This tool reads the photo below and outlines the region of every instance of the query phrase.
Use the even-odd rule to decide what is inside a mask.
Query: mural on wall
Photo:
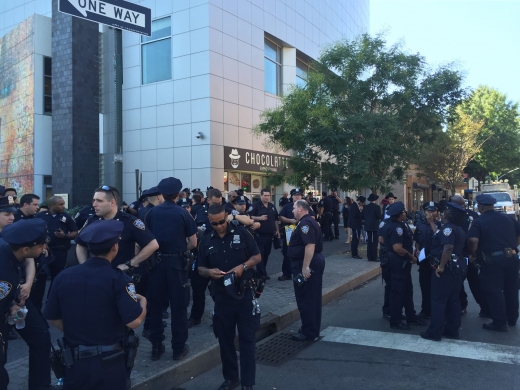
[[[34,27],[33,18],[31,17],[0,39],[0,185],[16,188],[19,195],[34,192],[34,53]]]

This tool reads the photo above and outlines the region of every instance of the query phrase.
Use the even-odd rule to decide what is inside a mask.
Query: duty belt
[[[503,250],[497,251],[490,253],[490,256],[501,256],[505,255],[506,257],[510,257],[518,252],[515,251],[510,248],[506,248]]]
[[[168,253],[156,252],[157,256],[164,257],[184,257],[184,252],[170,253]]]
[[[118,351],[122,351],[123,349],[121,343],[111,345],[107,346],[102,345],[92,346],[82,346],[82,345],[72,348],[72,351],[74,359],[81,359],[88,358],[100,355],[104,353]]]

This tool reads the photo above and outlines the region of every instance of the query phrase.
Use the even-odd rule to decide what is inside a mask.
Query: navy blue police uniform
[[[340,207],[341,201],[335,196],[331,195],[327,196],[331,199],[332,204],[332,208],[331,229],[330,227],[331,234],[333,234],[335,239],[339,239],[339,225],[340,211]],[[334,225],[334,231],[332,231],[332,225]]]
[[[431,293],[432,267],[428,261],[422,261],[418,263],[419,281],[421,290],[422,302],[420,315],[425,318],[429,318],[431,315]],[[414,233],[414,241],[420,245],[421,250],[424,249],[425,257],[429,255],[432,249],[433,230],[428,222],[416,221],[416,229]],[[423,206],[423,210],[429,210],[434,211],[439,209],[439,205],[434,202],[426,202]],[[440,221],[434,221],[439,229],[441,225]]]
[[[47,320],[62,320],[65,346],[72,349],[73,365],[65,370],[64,389],[81,389],[88,390],[96,388],[122,390],[127,389],[127,368],[123,344],[127,330],[125,325],[131,323],[140,317],[143,310],[139,302],[134,285],[126,274],[112,267],[109,260],[99,257],[90,257],[83,265],[66,269],[56,279],[45,307],[44,315]],[[81,232],[79,236],[92,252],[105,250],[117,243],[125,227],[121,221],[111,220],[101,220],[88,225]]]
[[[238,363],[235,348],[235,329],[238,329],[240,360],[240,377],[242,386],[255,386],[256,361],[255,352],[255,334],[260,324],[260,313],[256,310],[256,306],[253,302],[253,292],[249,281],[253,275],[253,269],[243,270],[240,281],[245,284],[245,290],[240,300],[229,294],[224,285],[224,278],[212,281],[212,295],[215,302],[213,324],[215,334],[219,341],[223,376],[226,381],[236,382],[239,377]],[[253,237],[244,227],[228,224],[224,237],[220,237],[215,231],[204,235],[199,246],[198,259],[198,267],[204,267],[209,269],[218,268],[225,273],[244,263],[260,253],[259,249]]]
[[[432,239],[431,250],[429,254],[429,259],[425,260],[432,269],[438,267],[440,263],[445,245],[453,245],[452,255],[444,270],[438,278],[433,271],[431,277],[431,320],[429,328],[421,336],[428,339],[439,340],[444,336],[452,338],[458,338],[461,321],[460,287],[463,281],[463,276],[467,270],[466,258],[463,257],[463,250],[465,243],[465,233],[462,227],[448,221],[433,234]],[[445,207],[455,213],[465,214],[465,210],[461,206],[448,202]]]
[[[323,208],[323,212],[320,219],[320,225],[323,232],[325,241],[334,239],[333,234],[331,228],[332,219],[333,215],[333,204],[331,198],[325,195],[318,203],[318,208]]]
[[[0,390],[6,390],[10,379],[4,367],[7,359],[8,341],[8,336],[13,327],[7,323],[5,315],[9,312],[12,305],[18,303],[19,289],[23,276],[22,262],[15,256],[9,245],[24,246],[33,246],[45,244],[47,237],[47,228],[45,222],[39,219],[27,219],[7,226],[3,229],[0,241],[0,339],[4,339],[0,343],[0,359]],[[25,306],[28,311],[25,320],[25,327],[16,330],[29,347],[29,359],[28,386],[29,390],[36,390],[45,389],[51,384],[51,367],[49,357],[51,346],[50,335],[47,322],[43,318],[40,312],[30,300],[25,300]]]
[[[379,256],[382,273],[382,278],[385,284],[384,291],[384,303],[382,309],[383,314],[383,318],[389,320],[391,316],[390,315],[390,305],[391,283],[391,277],[389,264],[388,251],[385,243],[380,243],[380,249]],[[388,221],[381,221],[377,232],[378,236],[383,238],[383,242],[386,235],[386,231],[388,227]]]
[[[309,267],[312,271],[311,277],[300,286],[294,283],[294,288],[297,305],[299,310],[302,324],[300,331],[302,338],[314,340],[319,337],[321,324],[322,302],[322,282],[325,265],[325,260],[322,253],[323,245],[322,231],[318,223],[308,214],[301,217],[294,232],[292,233],[287,253],[291,261],[292,276],[295,277],[302,272],[306,244],[315,244],[314,254],[310,263]]]
[[[78,212],[74,218],[74,220],[78,229],[78,230],[82,228],[87,220],[91,217],[95,215],[95,211],[93,207],[94,206],[88,205],[78,211]]]
[[[276,225],[278,222],[279,214],[274,205],[269,202],[265,207],[262,201],[260,201],[252,204],[252,205],[249,209],[249,216],[256,217],[266,215],[268,220],[260,221],[260,227],[255,230],[255,239],[261,254],[262,260],[257,266],[257,270],[260,276],[269,279],[266,267],[273,243],[273,238],[276,233]]]
[[[290,199],[288,197],[284,197],[282,196],[279,200],[279,208],[282,208],[289,203],[291,203]]]
[[[518,295],[519,283],[519,262],[517,253],[517,240],[520,235],[520,229],[519,224],[507,215],[492,210],[484,211],[478,219],[474,220],[468,233],[468,238],[478,238],[478,250],[485,258],[479,273],[480,286],[482,293],[486,300],[490,315],[493,320],[492,324],[482,324],[486,329],[507,331],[507,325],[514,326],[517,322],[519,314],[519,299]],[[489,195],[481,194],[475,199],[479,205],[490,206],[497,202]]]
[[[75,222],[69,214],[65,213],[60,213],[53,215],[50,211],[46,211],[35,214],[35,218],[41,218],[46,222],[49,233],[50,241],[48,247],[55,259],[49,264],[51,282],[66,266],[68,252],[71,246],[70,241],[67,237],[61,238],[56,237],[55,232],[60,229],[66,236],[69,233],[78,231],[78,229]]]
[[[172,337],[171,342],[174,358],[181,359],[188,351],[187,341],[188,333],[187,308],[189,304],[189,289],[185,255],[187,248],[187,239],[197,233],[197,227],[191,215],[184,209],[171,200],[165,200],[165,202],[153,208],[147,215],[146,224],[156,238],[159,245],[159,249],[156,254],[155,265],[151,272],[150,299],[149,307],[150,311],[150,334],[149,339],[152,344],[152,359],[158,359],[164,350],[162,342],[165,338],[162,322],[162,314],[165,303],[169,302],[171,310],[171,329]],[[172,177],[162,179],[157,187],[158,191],[164,195],[171,195],[178,194],[182,187],[181,181]]]
[[[411,263],[408,257],[412,256],[413,250],[413,235],[410,229],[406,223],[391,220],[386,223],[386,228],[384,240],[388,254],[391,283],[390,304],[390,324],[391,328],[406,329],[410,328],[401,322],[402,310],[404,306],[407,323],[423,325],[425,323],[419,320],[414,309],[413,296],[413,285],[411,275]],[[403,202],[397,202],[387,209],[388,215],[398,217],[405,209]],[[401,244],[403,249],[407,251],[409,255],[405,257],[396,253],[393,247],[394,244]]]

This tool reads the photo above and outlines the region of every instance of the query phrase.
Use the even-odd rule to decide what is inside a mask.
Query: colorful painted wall
[[[34,17],[30,17],[0,39],[0,184],[6,187],[13,187],[17,189],[19,194],[34,192],[34,37]]]

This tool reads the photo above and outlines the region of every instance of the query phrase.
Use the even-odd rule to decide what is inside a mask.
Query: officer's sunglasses
[[[217,226],[222,225],[225,223],[226,223],[226,219],[223,219],[223,220],[216,222],[211,222],[212,227],[213,226]]]
[[[100,189],[104,191],[110,192],[115,199],[117,199],[117,198],[114,193],[110,188],[111,187],[109,187],[105,185],[98,187],[98,191]]]

